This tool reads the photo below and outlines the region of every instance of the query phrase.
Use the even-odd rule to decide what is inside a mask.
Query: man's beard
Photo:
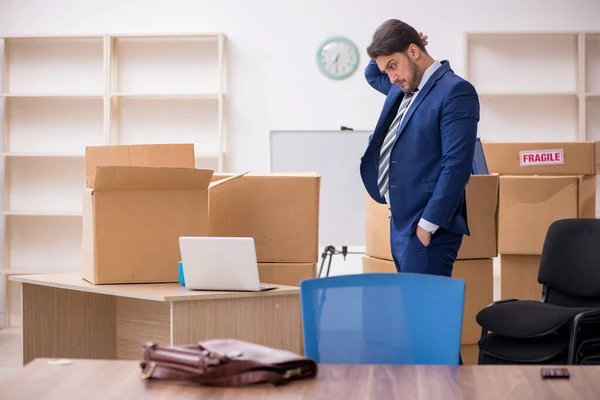
[[[423,73],[419,71],[417,64],[413,61],[409,59],[409,63],[411,72],[410,81],[410,85],[409,89],[407,89],[406,93],[411,93],[415,91],[418,87],[422,79],[423,75]]]

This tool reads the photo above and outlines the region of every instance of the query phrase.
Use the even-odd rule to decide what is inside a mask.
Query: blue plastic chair
[[[305,355],[320,363],[357,364],[421,364],[458,365],[459,361],[465,287],[465,281],[446,277],[422,274],[398,273],[400,274],[377,273],[339,276],[304,280],[300,284],[300,292]]]

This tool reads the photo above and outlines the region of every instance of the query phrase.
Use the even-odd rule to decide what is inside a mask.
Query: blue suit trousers
[[[453,233],[440,227],[432,236],[430,244],[426,246],[423,245],[415,233],[409,236],[404,236],[396,228],[392,219],[390,219],[390,231],[391,251],[397,272],[420,273],[446,276],[451,278],[454,264],[463,239],[463,235]],[[459,352],[459,364],[463,365],[462,355]]]
[[[390,241],[392,255],[398,272],[417,273],[437,275],[451,277],[454,264],[464,236],[460,234],[453,233],[441,227],[432,235],[430,245],[424,246],[416,235],[416,232],[409,236],[402,235],[395,225],[392,218],[390,221]]]

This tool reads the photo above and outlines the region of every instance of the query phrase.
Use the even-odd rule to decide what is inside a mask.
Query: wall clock
[[[317,63],[321,72],[329,78],[338,80],[346,78],[353,74],[358,67],[359,57],[359,53],[357,48],[352,41],[344,37],[337,36],[327,39],[319,48],[317,52]]]

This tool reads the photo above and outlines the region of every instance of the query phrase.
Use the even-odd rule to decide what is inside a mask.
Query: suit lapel
[[[435,85],[438,80],[449,70],[449,65],[446,63],[437,69],[421,90],[419,90],[417,96],[413,102],[409,107],[406,114],[403,119],[395,139],[396,142],[415,111],[431,90]]]

